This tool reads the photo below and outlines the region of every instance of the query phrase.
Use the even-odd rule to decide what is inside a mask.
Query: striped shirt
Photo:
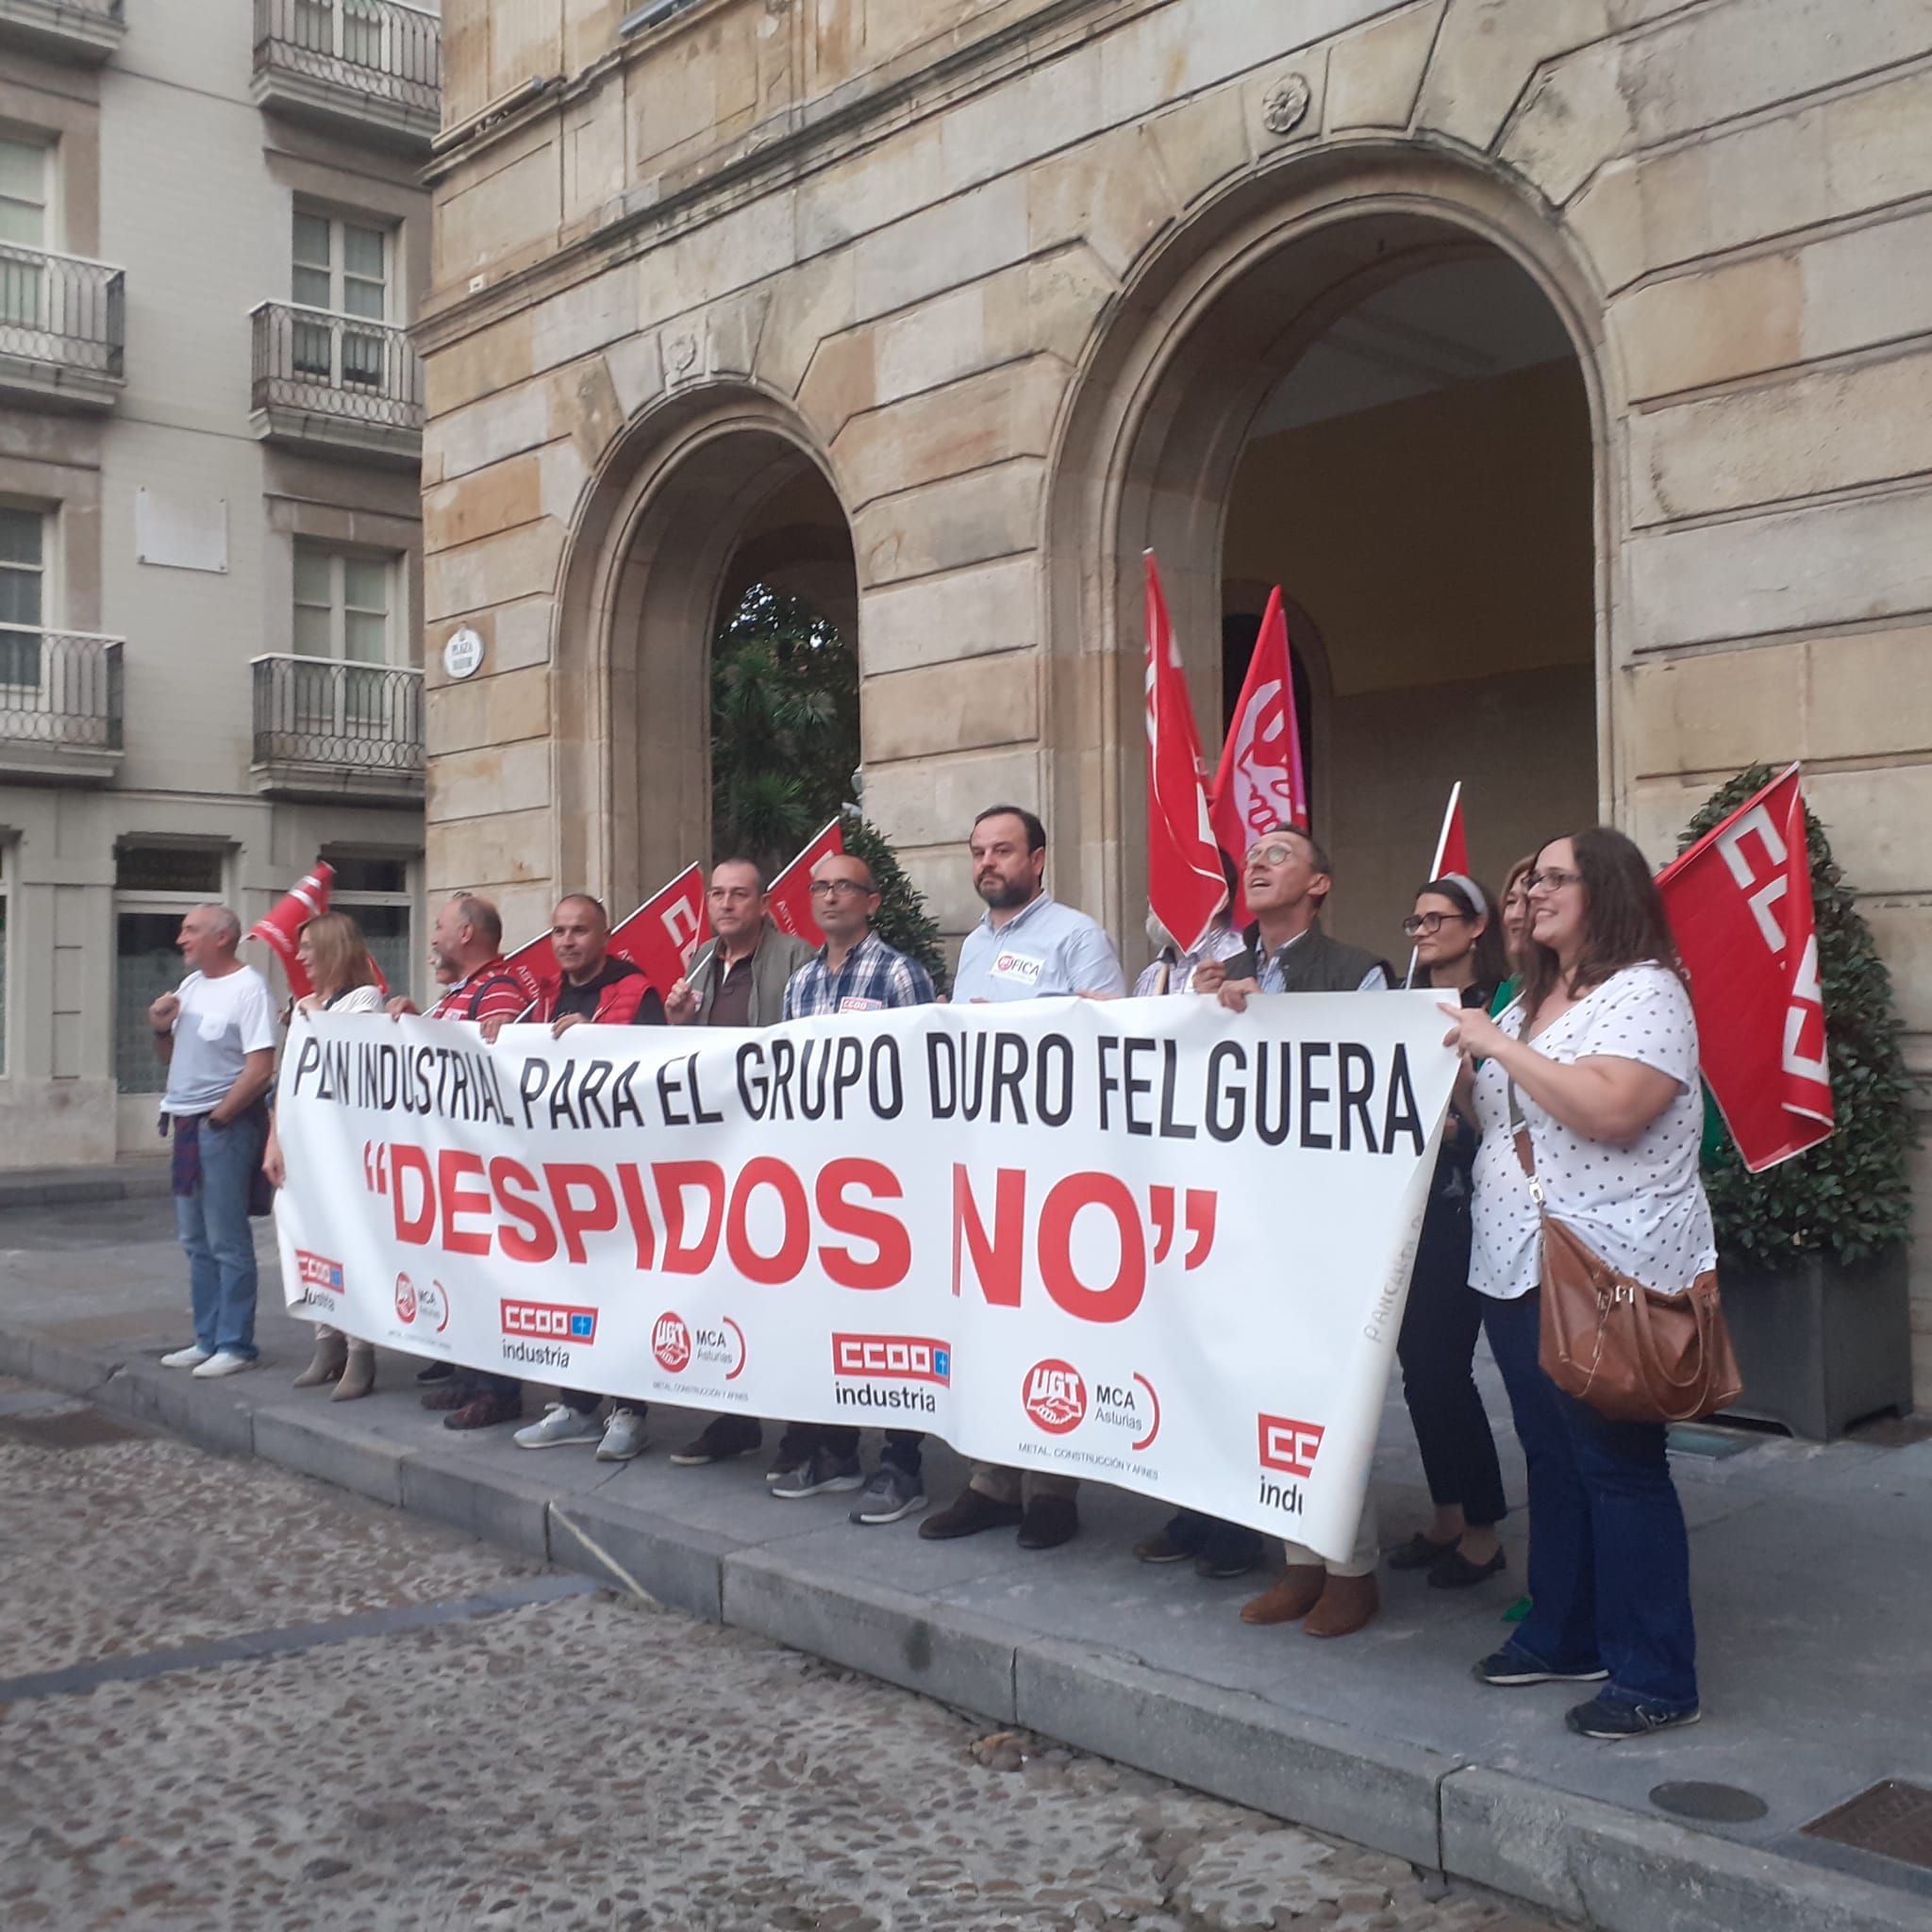
[[[831,1014],[911,1007],[933,1003],[937,994],[927,972],[915,960],[887,945],[869,930],[835,973],[829,967],[824,948],[791,975],[786,986],[783,1016],[785,1020]]]

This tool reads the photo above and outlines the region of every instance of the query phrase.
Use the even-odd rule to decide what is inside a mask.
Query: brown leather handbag
[[[1541,1219],[1540,1367],[1557,1386],[1614,1421],[1658,1423],[1691,1421],[1729,1406],[1744,1388],[1721,1307],[1717,1274],[1707,1269],[1682,1294],[1660,1293],[1609,1265],[1570,1227],[1548,1213],[1528,1131],[1512,1083],[1509,1097],[1516,1149]]]

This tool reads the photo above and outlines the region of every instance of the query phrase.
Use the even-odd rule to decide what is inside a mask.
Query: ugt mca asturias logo
[[[1035,1365],[1023,1379],[1023,1406],[1035,1425],[1049,1435],[1059,1436],[1073,1432],[1085,1418],[1089,1407],[1086,1383],[1077,1369],[1063,1360],[1050,1358]]]
[[[720,1318],[714,1325],[691,1327],[676,1311],[664,1311],[652,1326],[652,1352],[660,1369],[668,1374],[680,1375],[692,1367],[723,1369],[724,1381],[736,1380],[744,1369],[747,1352],[743,1333],[738,1324],[728,1317]]]
[[[448,1327],[450,1312],[448,1295],[440,1281],[418,1283],[404,1272],[396,1277],[394,1299],[397,1317],[404,1325],[413,1327],[420,1323],[432,1333],[441,1334]]]

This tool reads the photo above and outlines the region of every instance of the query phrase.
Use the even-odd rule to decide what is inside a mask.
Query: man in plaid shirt
[[[826,942],[820,952],[791,976],[785,991],[784,1020],[927,1005],[937,997],[929,975],[921,964],[885,944],[871,929],[881,901],[877,886],[866,862],[853,854],[829,854],[815,865],[809,889],[813,913]],[[787,1500],[861,1488],[858,1426],[793,1424],[787,1435],[809,1453],[805,1461],[772,1484],[772,1493]],[[921,1431],[888,1430],[879,1469],[865,1486],[849,1520],[861,1524],[891,1524],[924,1507]]]

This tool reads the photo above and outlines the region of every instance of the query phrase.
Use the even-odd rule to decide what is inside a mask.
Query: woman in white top
[[[1612,1265],[1661,1292],[1682,1292],[1715,1261],[1712,1224],[1697,1167],[1703,1118],[1695,1024],[1659,896],[1641,854],[1623,834],[1597,827],[1544,845],[1529,876],[1530,939],[1522,996],[1495,1021],[1471,1008],[1454,1012],[1449,1041],[1469,1056],[1481,1143],[1474,1173],[1472,1285],[1486,1297],[1485,1328],[1507,1390],[1528,1468],[1531,1612],[1509,1641],[1475,1668],[1484,1683],[1603,1682],[1601,1693],[1568,1715],[1571,1729],[1614,1740],[1694,1722],[1699,1714],[1687,1537],[1660,1424],[1613,1422],[1559,1391],[1539,1367],[1540,1219],[1512,1139],[1512,1087],[1552,1217],[1564,1222]]]
[[[323,914],[305,923],[297,937],[297,956],[315,991],[296,1003],[296,1012],[304,1017],[319,1011],[380,1013],[384,998],[376,969],[358,923],[346,913]],[[316,1324],[316,1351],[308,1366],[293,1380],[296,1387],[316,1387],[333,1381],[332,1400],[349,1400],[369,1394],[375,1387],[375,1344],[350,1336],[325,1324]],[[279,1189],[285,1182],[285,1166],[275,1117],[273,1113],[262,1166],[271,1182]]]

